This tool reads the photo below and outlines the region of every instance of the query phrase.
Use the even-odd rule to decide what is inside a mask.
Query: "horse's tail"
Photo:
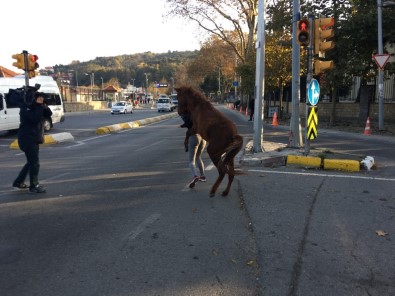
[[[229,173],[229,165],[230,161],[234,159],[234,158],[241,149],[243,144],[243,139],[241,135],[237,134],[232,136],[232,140],[231,144],[227,147],[224,154],[223,154],[219,163],[219,166],[227,173]],[[232,166],[232,173],[234,173],[234,169]]]

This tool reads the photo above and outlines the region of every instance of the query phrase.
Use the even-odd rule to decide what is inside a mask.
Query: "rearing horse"
[[[178,114],[181,116],[188,114],[193,122],[193,129],[204,139],[208,142],[207,151],[213,163],[217,168],[219,175],[212,187],[210,191],[210,197],[214,196],[216,191],[226,174],[228,175],[228,183],[225,190],[222,193],[223,196],[227,196],[235,175],[234,162],[234,158],[241,149],[243,144],[243,140],[242,136],[238,134],[236,125],[215,108],[205,96],[194,88],[186,86],[176,87],[178,102]]]

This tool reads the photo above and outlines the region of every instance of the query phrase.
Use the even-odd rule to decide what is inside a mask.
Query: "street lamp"
[[[104,88],[103,85],[104,87],[103,81],[103,77],[101,77],[101,86],[102,96],[102,100],[104,100]]]
[[[377,0],[378,18],[378,55],[382,55],[383,53],[382,29],[382,7],[384,7],[395,6],[395,2],[393,1],[387,1]],[[384,81],[383,76],[383,68],[382,70],[379,66],[378,73],[378,89],[379,117],[379,130],[383,130],[384,128],[384,117],[383,94]]]
[[[148,90],[148,76],[151,74],[149,73],[144,73],[144,74],[146,78],[146,96],[147,98]]]
[[[132,98],[134,102],[135,99],[135,92],[134,81],[137,80],[133,78],[131,79],[132,83]]]
[[[94,77],[94,73],[88,74],[90,73],[85,73],[85,75],[89,75],[90,76],[91,84],[91,99],[93,102],[93,93]]]

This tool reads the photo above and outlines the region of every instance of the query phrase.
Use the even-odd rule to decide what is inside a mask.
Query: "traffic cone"
[[[364,132],[364,135],[371,135],[370,124],[370,119],[368,116]]]
[[[242,107],[240,104],[240,110],[239,110],[241,114],[243,112]]]
[[[278,123],[277,116],[276,112],[274,112],[272,124],[272,126],[278,126]]]

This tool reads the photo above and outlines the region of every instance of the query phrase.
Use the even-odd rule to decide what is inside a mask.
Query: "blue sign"
[[[307,95],[309,101],[312,106],[315,106],[318,102],[320,94],[320,89],[318,81],[316,79],[312,79],[310,83],[309,83]]]
[[[239,85],[238,81],[233,81],[233,85],[234,87],[238,87]]]

